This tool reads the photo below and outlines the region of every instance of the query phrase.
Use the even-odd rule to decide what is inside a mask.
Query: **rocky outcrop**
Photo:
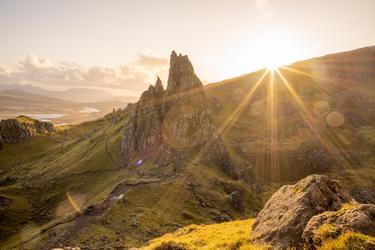
[[[130,120],[126,125],[124,129],[124,134],[122,142],[122,155],[125,164],[128,164],[137,159],[137,155],[143,158],[150,157],[159,160],[169,156],[171,152],[171,148],[163,142],[161,130],[163,117],[164,94],[164,90],[160,79],[158,77],[155,86],[150,85],[149,89],[142,94],[138,103],[133,108],[130,116]]]
[[[193,67],[187,55],[178,55],[173,50],[170,59],[170,66],[169,71],[167,91],[170,95],[171,93],[183,95],[185,91],[190,91],[197,88],[202,88],[203,86],[199,78],[195,75]]]
[[[124,164],[128,164],[135,161],[137,157],[148,158],[159,161],[174,156],[186,149],[196,150],[200,160],[207,164],[220,166],[223,171],[232,177],[236,177],[232,162],[227,151],[218,134],[207,107],[206,98],[203,85],[197,76],[195,75],[193,67],[187,55],[178,55],[173,51],[171,55],[170,62],[169,76],[166,90],[164,90],[161,80],[158,78],[154,86],[150,86],[148,90],[143,93],[139,101],[135,106],[129,121],[124,129],[124,135],[122,143],[122,152]]]
[[[19,143],[41,134],[45,134],[53,132],[54,127],[52,123],[40,121],[26,116],[20,116],[13,119],[2,120],[0,123],[0,145],[1,141],[6,144]]]
[[[113,124],[115,124],[117,123],[124,118],[128,108],[124,108],[124,109],[119,108],[118,110],[112,109],[114,110],[110,113],[106,114],[104,118],[108,120]]]
[[[338,211],[329,211],[312,217],[305,228],[303,234],[303,238],[305,245],[312,247],[317,247],[327,238],[334,238],[346,231],[356,232],[372,236],[375,236],[375,205],[371,204],[347,204]]]
[[[338,181],[323,175],[312,175],[303,179],[294,185],[287,185],[282,187],[275,193],[272,196],[263,209],[258,215],[255,223],[253,227],[254,240],[265,243],[269,243],[278,248],[285,249],[289,247],[293,247],[298,248],[302,247],[302,234],[306,226],[311,218],[316,215],[326,211],[333,211],[337,210],[345,203],[354,202],[351,197],[342,187]]]
[[[242,193],[240,190],[236,190],[232,192],[231,192],[229,196],[229,198],[230,202],[233,207],[234,208],[238,211],[242,211],[244,208],[243,202]]]

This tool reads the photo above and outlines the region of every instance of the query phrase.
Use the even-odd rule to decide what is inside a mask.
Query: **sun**
[[[285,43],[284,45],[280,44],[269,43],[262,49],[263,51],[263,62],[265,66],[266,67],[270,70],[275,70],[282,66],[287,64],[291,61],[289,52],[290,50],[286,48]]]
[[[307,56],[309,52],[309,49],[304,47],[304,43],[300,38],[285,31],[268,31],[270,32],[265,32],[258,37],[250,44],[248,44],[247,55],[257,64],[258,68],[266,68],[273,71],[279,68],[290,64],[296,61],[301,60]]]
[[[276,63],[271,63],[273,62],[269,63],[268,62],[267,68],[268,70],[273,71],[277,70],[278,68],[282,66],[282,65],[275,62]]]

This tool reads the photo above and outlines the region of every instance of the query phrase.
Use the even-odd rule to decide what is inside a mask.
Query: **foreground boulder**
[[[45,122],[41,121],[25,116],[20,116],[13,119],[2,120],[0,123],[0,146],[3,142],[5,144],[9,144],[22,142],[36,136],[40,134],[44,134],[51,133],[54,128],[53,124],[50,122]]]
[[[275,193],[274,193],[261,212],[259,213],[253,226],[253,239],[258,242],[271,244],[275,247],[283,249],[291,247],[298,248],[302,247],[302,243],[301,238],[306,225],[313,216],[326,211],[334,211],[338,209],[345,203],[353,202],[351,196],[343,189],[338,181],[323,175],[312,175],[303,179],[294,185],[287,185],[282,187]]]
[[[305,245],[311,246],[315,247],[321,245],[324,240],[328,238],[335,238],[342,233],[348,231],[360,233],[375,237],[375,205],[371,204],[346,204],[338,211],[330,211],[314,216],[308,223],[303,233],[303,238]]]

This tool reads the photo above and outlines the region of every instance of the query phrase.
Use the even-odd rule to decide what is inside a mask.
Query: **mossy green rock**
[[[20,116],[14,119],[1,120],[0,124],[0,150],[2,143],[7,143],[9,144],[22,142],[36,136],[40,134],[45,134],[53,132],[54,127],[51,122],[45,122],[41,121],[25,116]]]

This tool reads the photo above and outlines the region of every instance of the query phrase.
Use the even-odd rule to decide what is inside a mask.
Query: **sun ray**
[[[293,68],[289,66],[282,66],[281,68],[289,71],[295,73],[312,78],[319,80],[319,81],[314,83],[320,83],[321,88],[317,88],[317,84],[308,85],[310,86],[321,91],[322,89],[326,91],[324,92],[327,94],[333,93],[334,89],[330,83],[336,83],[338,82],[328,78],[327,78],[310,74],[306,72]],[[345,151],[341,145],[341,141],[342,141],[333,130],[326,130],[327,134],[327,135],[334,146],[348,162],[352,165],[358,165],[359,163],[356,159],[352,159]],[[322,82],[326,84],[323,88],[321,84]],[[282,74],[281,72],[278,73]]]
[[[339,148],[333,143],[327,140],[321,135],[320,131],[324,131],[319,125],[319,124],[316,120],[311,114],[299,96],[293,88],[288,81],[278,69],[276,72],[291,95],[293,99],[296,103],[299,109],[298,110],[302,117],[302,118],[310,129],[314,134],[322,146],[334,157],[337,162],[346,162],[352,165],[352,162],[348,156],[343,150]]]
[[[310,78],[313,82],[313,84],[309,84],[309,87],[313,88],[321,92],[323,91],[324,94],[327,94],[332,93],[333,89],[333,85],[332,85],[329,83],[336,82],[331,79],[325,77],[319,76],[306,72],[293,68],[289,66],[282,66],[278,69],[282,70],[286,70],[292,73],[295,73],[300,75],[306,77]]]
[[[294,68],[290,66],[282,66],[279,68],[283,69],[305,76],[316,79],[320,81],[329,82],[333,80],[320,76],[319,76],[302,71]]]
[[[216,136],[220,137],[221,136],[232,127],[234,123],[242,113],[246,107],[259,86],[263,81],[267,74],[268,74],[269,70],[266,70],[246,95],[242,101],[231,114],[220,126],[216,131]],[[206,152],[207,148],[211,146],[211,144],[216,138],[210,138],[205,144],[198,154],[196,156],[191,163],[196,163],[201,157],[204,152]]]
[[[268,90],[268,106],[268,118],[270,138],[269,153],[269,158],[270,162],[269,164],[271,169],[270,174],[271,172],[271,178],[272,182],[277,180],[279,176],[278,169],[278,149],[277,126],[277,118],[276,99],[276,95],[274,77],[274,70],[272,70],[270,76],[270,78]]]
[[[217,132],[220,135],[229,130],[233,124],[238,118],[247,106],[252,97],[266,76],[269,72],[268,68],[261,76],[258,80],[246,95],[242,101],[231,114],[223,123],[218,129]]]

